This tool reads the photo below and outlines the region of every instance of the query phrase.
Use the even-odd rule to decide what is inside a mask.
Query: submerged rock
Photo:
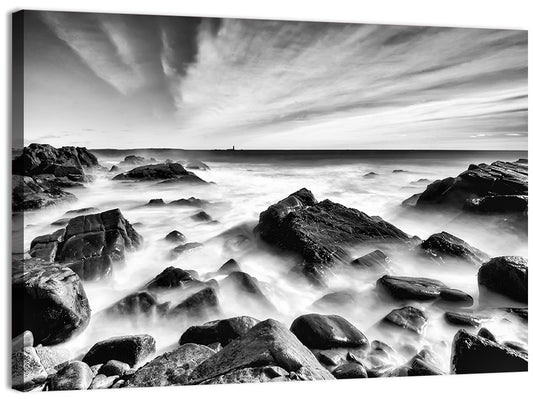
[[[164,200],[159,198],[160,199],[150,199],[149,201],[145,206],[151,207],[164,206],[165,204]]]
[[[301,189],[261,213],[259,222],[254,231],[262,240],[283,250],[294,252],[302,257],[302,272],[314,281],[320,281],[335,260],[339,260],[346,263],[350,261],[349,256],[342,246],[374,241],[405,243],[409,242],[410,237],[394,226],[378,218],[371,217],[361,212],[327,200],[318,203],[311,192],[306,189]]]
[[[404,329],[412,331],[421,335],[428,321],[427,317],[423,311],[411,306],[407,306],[402,308],[393,310],[382,320],[387,324],[403,328]]]
[[[202,171],[209,170],[210,170],[209,166],[203,162],[198,160],[189,160],[185,162],[185,166],[187,169],[200,170],[204,170]]]
[[[189,327],[182,335],[179,342],[182,345],[188,343],[193,343],[205,345],[209,345],[215,343],[219,343],[223,346],[227,345],[232,341],[243,336],[253,327],[259,322],[257,319],[246,316],[240,316],[227,319],[211,321],[202,325]]]
[[[193,197],[189,197],[191,198],[185,199],[183,198],[169,202],[169,205],[176,206],[184,206],[197,207],[201,207],[208,203],[206,201]]]
[[[326,349],[343,347],[354,348],[366,348],[368,345],[368,341],[365,335],[343,317],[336,315],[307,314],[299,317],[294,320],[290,328],[291,332],[307,347],[313,349]]]
[[[356,303],[356,297],[353,291],[346,290],[334,292],[327,294],[320,298],[310,306],[320,308],[343,307],[353,307]]]
[[[440,293],[440,297],[441,301],[459,306],[466,307],[474,305],[474,300],[472,296],[462,291],[457,289],[445,288],[441,288]]]
[[[174,258],[186,252],[188,252],[194,249],[199,248],[203,246],[203,244],[198,242],[189,242],[184,244],[183,244],[176,247],[171,250],[170,257]]]
[[[205,360],[215,354],[215,351],[203,345],[189,343],[179,347],[172,351],[164,353],[137,370],[126,383],[126,387],[157,387],[175,385],[185,385],[191,372],[200,364]]]
[[[244,295],[247,298],[260,306],[275,312],[275,307],[266,296],[263,292],[257,279],[244,272],[236,271],[231,273],[221,281],[221,287],[228,288],[235,292],[240,296]]]
[[[422,242],[420,246],[421,250],[431,258],[439,262],[444,263],[449,259],[457,259],[477,266],[481,265],[484,261],[488,260],[489,256],[476,248],[471,246],[461,239],[446,232],[441,232],[430,236],[429,238]]]
[[[467,326],[478,327],[483,322],[489,319],[488,317],[481,316],[470,313],[458,312],[445,312],[444,316],[446,320],[449,324],[463,326]]]
[[[515,256],[504,256],[494,258],[482,265],[478,272],[478,284],[487,288],[492,291],[509,297],[517,301],[523,302],[527,303],[528,297],[528,267],[526,258]]]
[[[81,361],[72,361],[59,370],[56,375],[51,378],[49,386],[50,390],[54,391],[59,390],[84,390],[89,388],[94,377],[94,376],[89,366],[85,363]]]
[[[14,268],[13,273],[12,291],[13,297],[13,334],[19,334],[27,330],[32,331],[36,343],[41,343],[51,345],[63,342],[84,330],[89,322],[91,314],[89,303],[80,279],[71,269],[52,264],[33,268],[26,268],[27,261]]]
[[[155,341],[153,337],[146,334],[140,335],[130,335],[110,338],[96,343],[87,353],[82,360],[89,365],[104,364],[111,360],[117,360],[125,363],[132,367],[134,367],[148,357],[155,353]]]
[[[384,275],[377,282],[377,287],[383,290],[395,299],[404,300],[418,300],[420,301],[433,300],[438,298],[442,289],[447,287],[441,282],[437,280],[422,278],[405,277]]]
[[[186,239],[185,235],[180,232],[176,230],[173,230],[165,236],[164,240],[174,243],[180,243],[185,241]]]
[[[159,304],[155,296],[148,292],[144,291],[132,293],[121,299],[106,309],[105,312],[110,315],[120,316],[141,315],[151,315],[154,313],[164,313],[168,308],[163,304]]]
[[[416,376],[441,375],[446,374],[435,365],[434,358],[433,354],[426,350],[423,350],[418,353],[411,359],[405,364],[401,368],[402,370],[397,371],[397,375]]]
[[[351,265],[357,268],[367,269],[366,268],[372,269],[376,269],[387,270],[391,261],[391,259],[384,253],[380,250],[376,250],[371,252],[352,261]]]
[[[161,164],[141,166],[135,168],[127,172],[119,174],[112,179],[115,180],[134,180],[141,181],[162,180],[182,183],[197,184],[208,184],[206,182],[191,172],[189,172],[181,165],[177,163],[172,163],[170,164]]]
[[[153,279],[148,283],[146,285],[146,289],[151,290],[166,289],[180,287],[197,283],[202,283],[194,277],[190,272],[176,267],[170,266],[165,269]]]
[[[191,218],[196,221],[211,221],[213,220],[211,216],[204,211],[201,211],[196,214],[192,215]]]
[[[189,383],[201,383],[246,369],[262,367],[278,367],[289,373],[293,373],[294,378],[302,380],[325,380],[334,378],[327,370],[322,367],[311,352],[285,327],[280,323],[272,319],[268,319],[256,325],[244,336],[232,342],[221,350],[200,364],[189,377]],[[253,382],[264,381],[257,376],[246,381]]]
[[[349,362],[351,363],[346,363],[339,366],[335,368],[332,372],[333,376],[337,379],[345,379],[368,378],[365,367],[361,363],[357,362]]]
[[[211,287],[207,287],[190,296],[182,302],[170,310],[168,314],[170,317],[183,316],[200,318],[212,313],[217,313],[219,310],[219,300],[215,289]]]
[[[528,359],[526,355],[488,339],[475,335],[469,333],[461,328],[456,334],[453,340],[452,346],[451,365],[451,372],[455,374],[484,373],[528,371]]]

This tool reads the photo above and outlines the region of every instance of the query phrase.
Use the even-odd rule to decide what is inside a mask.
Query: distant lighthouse
[[[234,152],[235,150],[235,146],[233,144],[232,149]]]

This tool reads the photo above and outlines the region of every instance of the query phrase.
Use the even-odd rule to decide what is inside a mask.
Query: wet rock
[[[205,212],[206,211],[201,211],[196,214],[191,216],[192,219],[196,221],[212,221],[212,217]]]
[[[29,253],[31,257],[36,258],[42,259],[49,262],[53,262],[56,256],[59,245],[63,242],[65,231],[65,229],[59,229],[53,233],[41,236],[39,236],[32,240]]]
[[[492,291],[509,297],[517,301],[523,302],[527,303],[528,293],[528,272],[527,259],[522,257],[512,256],[503,256],[494,258],[482,265],[478,272],[478,284],[487,288]]]
[[[332,371],[333,376],[337,379],[350,379],[363,378],[367,378],[367,373],[365,367],[361,363],[355,362],[350,362],[352,363],[347,363],[339,366]]]
[[[289,381],[293,378],[292,374],[279,367],[273,366],[268,366],[264,367],[254,367],[239,369],[211,379],[201,382],[200,385],[217,384],[253,383],[284,381]],[[296,375],[293,379],[297,379]]]
[[[207,201],[202,200],[194,197],[190,197],[187,199],[181,199],[175,200],[170,202],[169,205],[178,206],[200,207],[201,207],[207,204]]]
[[[27,346],[17,351],[13,351],[11,358],[12,370],[12,387],[18,390],[25,391],[30,390],[44,383],[48,375],[37,354],[33,347]]]
[[[73,358],[69,350],[53,346],[46,346],[38,345],[35,349],[36,353],[39,358],[41,363],[49,375],[55,374],[58,368],[59,368]]]
[[[26,210],[38,209],[65,202],[76,200],[76,196],[70,193],[65,191],[60,187],[42,178],[28,176],[12,175],[12,212],[18,212]]]
[[[448,303],[452,303],[459,306],[468,307],[473,305],[474,301],[472,296],[462,291],[457,289],[445,288],[441,288],[440,293],[440,297],[441,301]]]
[[[79,215],[83,214],[94,213],[98,212],[98,209],[93,207],[88,207],[84,208],[81,208],[67,211],[66,213],[65,211],[65,215]]]
[[[312,307],[321,308],[325,309],[337,306],[344,307],[350,307],[356,304],[356,297],[353,291],[345,290],[343,291],[339,291],[327,294],[320,298],[311,305]]]
[[[291,325],[290,329],[303,344],[309,348],[316,349],[325,349],[342,347],[357,348],[364,348],[368,346],[368,341],[362,332],[345,319],[337,315],[306,314],[296,318]]]
[[[220,275],[225,275],[229,274],[233,272],[240,272],[241,270],[239,263],[233,259],[230,259],[227,261],[218,269],[217,274]]]
[[[79,361],[72,361],[59,370],[50,380],[49,388],[53,391],[60,390],[84,390],[89,388],[94,377],[90,368],[86,363]]]
[[[183,385],[187,383],[190,373],[201,363],[215,354],[215,351],[203,345],[189,343],[179,347],[172,351],[157,357],[136,371],[126,383],[127,387],[156,387],[174,385]]]
[[[207,171],[205,170],[210,170],[209,166],[201,161],[197,160],[189,160],[185,162],[185,166],[187,169],[200,170]]]
[[[124,261],[126,250],[134,250],[142,244],[142,238],[124,217],[118,208],[101,213],[79,216],[70,220],[65,232],[62,245],[56,256],[56,261],[66,264],[84,280],[91,280],[105,277],[111,273],[113,262],[120,262]]]
[[[119,377],[115,375],[111,376],[107,376],[102,374],[97,374],[92,381],[91,384],[88,389],[107,389],[111,387],[115,382],[118,378]]]
[[[375,178],[373,177],[378,176],[378,174],[374,172],[369,172],[363,175],[364,178]]]
[[[188,172],[182,165],[176,163],[170,164],[160,164],[141,166],[135,168],[127,172],[118,175],[113,178],[113,180],[128,180],[145,181],[160,180],[171,181],[175,183],[204,184],[208,184],[192,172]]]
[[[521,353],[527,356],[528,354],[528,348],[521,343],[512,341],[506,341],[502,344],[509,348],[516,351]]]
[[[493,214],[496,213],[523,213],[527,212],[528,206],[528,195],[489,195],[481,198],[475,198],[465,203],[465,208],[472,212]]]
[[[194,242],[190,242],[178,246],[172,249],[171,252],[171,257],[173,258],[178,256],[182,254],[203,246],[203,244],[202,243]]]
[[[200,318],[213,313],[217,313],[219,309],[219,300],[216,291],[211,287],[207,287],[192,295],[176,306],[169,311],[168,315],[172,317],[185,315],[189,317],[195,317]]]
[[[232,341],[243,336],[253,327],[259,322],[257,319],[246,316],[240,316],[227,319],[211,321],[199,326],[193,326],[188,328],[181,337],[179,342],[180,344],[193,343],[205,345],[209,345],[217,342],[224,346],[228,345]]]
[[[24,348],[25,347],[33,347],[34,345],[34,341],[33,334],[28,329],[20,334],[14,337],[12,341],[12,345],[11,349],[13,353],[18,351]]]
[[[528,308],[526,307],[524,308],[504,308],[500,309],[508,313],[515,315],[520,318],[526,321],[528,321]]]
[[[148,203],[144,206],[152,207],[163,206],[165,205],[165,203],[162,198],[161,200],[160,198],[158,199],[150,199]]]
[[[441,290],[446,287],[443,283],[437,280],[423,278],[405,277],[385,275],[377,281],[377,288],[384,291],[395,299],[404,300],[415,300],[424,301],[437,299],[440,295]]]
[[[400,169],[396,169],[392,171],[392,173],[397,174],[404,173],[408,173],[408,171]]]
[[[451,366],[451,372],[455,374],[485,373],[527,371],[528,367],[528,358],[523,354],[505,346],[496,343],[490,340],[471,334],[464,330],[459,330],[454,337],[452,345]]]
[[[463,261],[477,266],[481,265],[484,261],[488,260],[489,256],[481,251],[471,246],[461,239],[446,232],[440,232],[442,233],[433,234],[420,245],[421,251],[432,259],[440,263],[444,263],[449,259],[454,259]]]
[[[302,272],[313,281],[319,282],[335,260],[347,263],[351,260],[342,246],[374,241],[385,242],[407,243],[410,237],[394,226],[378,218],[373,218],[361,212],[327,200],[318,203],[311,192],[306,189],[301,189],[261,213],[259,223],[253,231],[264,241],[283,250],[295,253],[301,256],[303,261],[301,267]]]
[[[164,313],[166,308],[161,304],[159,304],[156,297],[150,293],[145,291],[141,291],[130,294],[116,302],[104,311],[109,315],[123,316],[140,315],[151,315],[155,313]]]
[[[527,165],[516,162],[508,162],[496,161],[490,165],[484,164],[470,165],[469,169],[455,178],[451,177],[431,183],[420,196],[416,204],[417,207],[423,207],[439,205],[453,208],[471,210],[477,208],[469,206],[472,201],[482,202],[481,198],[494,196],[519,195],[528,195],[527,179],[528,175]],[[500,207],[498,211],[513,211],[514,203],[510,202],[511,208]]]
[[[133,155],[129,155],[124,158],[124,160],[119,163],[120,166],[124,166],[124,167],[128,166],[143,165],[150,163],[151,161],[155,161],[155,159],[147,159],[141,156]]]
[[[449,324],[461,326],[468,326],[477,327],[484,321],[488,320],[488,318],[470,313],[449,312],[445,312],[444,317]]]
[[[201,283],[188,271],[178,268],[171,266],[165,269],[153,279],[148,283],[146,284],[145,288],[149,290],[167,289],[181,287],[189,285],[197,284]]]
[[[303,380],[318,380],[333,379],[332,375],[320,365],[312,353],[285,327],[275,320],[269,319],[257,324],[243,337],[232,342],[221,350],[200,364],[189,377],[189,383],[201,383],[228,374],[249,368],[274,366],[279,367],[289,373],[293,373],[292,378]]]
[[[494,342],[497,343],[497,339],[496,338],[487,328],[483,327],[479,330],[478,335],[478,336]]]
[[[267,309],[274,311],[275,307],[265,295],[261,289],[259,281],[255,278],[244,272],[238,271],[230,273],[221,283],[221,287],[230,289],[240,295],[244,295],[258,305]]]
[[[121,171],[121,170],[117,165],[113,165],[109,170],[108,172],[111,173],[117,173]]]
[[[403,367],[405,370],[405,375],[410,376],[417,376],[440,375],[446,374],[436,366],[434,362],[433,354],[426,350],[422,350],[404,365]]]
[[[185,235],[180,232],[176,230],[173,230],[165,236],[165,240],[169,242],[176,243],[180,243],[185,241],[186,239]]]
[[[376,250],[352,261],[351,265],[359,269],[376,269],[387,270],[391,261],[389,257],[384,253],[380,250]]]
[[[52,226],[66,226],[68,223],[70,219],[68,218],[61,218],[49,224]]]
[[[27,330],[33,331],[35,342],[52,345],[63,342],[85,329],[90,320],[91,312],[88,300],[79,277],[70,269],[56,265],[46,265],[46,267],[26,268],[27,261],[13,268],[12,292],[13,296],[13,334],[19,334]]]
[[[83,358],[83,361],[90,365],[102,363],[104,364],[111,360],[117,360],[126,363],[131,367],[134,367],[148,357],[155,353],[155,341],[153,337],[146,334],[140,335],[132,335],[115,337],[96,343]]]
[[[126,372],[130,370],[130,366],[127,363],[116,360],[110,360],[105,364],[98,370],[98,374],[100,374],[108,377],[115,376],[123,376]]]
[[[415,308],[411,306],[407,306],[402,308],[392,310],[382,321],[386,324],[396,326],[411,331],[421,335],[428,321],[427,317],[424,312],[419,309]]]

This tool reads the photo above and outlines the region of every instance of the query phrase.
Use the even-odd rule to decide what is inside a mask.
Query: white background
[[[4,134],[2,153],[2,200],[0,248],[3,261],[0,265],[2,280],[2,314],[4,322],[2,330],[1,353],[0,390],[10,396],[20,394],[10,390],[10,291],[9,259],[10,245],[10,150],[11,146],[10,123],[10,76],[11,38],[10,13],[22,9],[34,9],[180,15],[329,21],[426,25],[522,29],[530,29],[533,22],[533,0],[379,0],[267,0],[262,2],[255,0],[200,0],[178,1],[148,0],[141,1],[125,0],[90,0],[73,2],[66,0],[16,1],[4,0],[2,4],[3,14],[0,19],[4,36],[1,42],[3,59],[2,70]],[[530,372],[505,374],[435,377],[420,377],[362,380],[295,383],[228,385],[224,386],[152,388],[94,391],[86,391],[75,394],[87,397],[124,398],[134,399],[143,398],[148,395],[162,397],[178,396],[200,398],[208,397],[225,398],[251,397],[255,399],[276,397],[281,398],[375,398],[465,398],[470,397],[510,399],[532,397],[533,386]],[[39,395],[47,398],[68,397],[72,392],[53,392]]]

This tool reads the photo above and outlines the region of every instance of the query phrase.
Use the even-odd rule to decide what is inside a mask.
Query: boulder
[[[343,347],[352,348],[366,348],[368,345],[368,341],[364,334],[349,322],[340,316],[335,315],[308,314],[300,316],[293,321],[290,330],[306,347],[313,349],[326,349]]]
[[[489,256],[481,251],[471,246],[461,239],[446,232],[442,232],[440,233],[434,234],[420,244],[421,251],[432,259],[440,263],[444,263],[449,259],[458,260],[466,262],[476,266],[480,265],[485,261],[489,259]]]
[[[136,365],[155,353],[155,341],[153,337],[146,334],[140,335],[132,335],[115,337],[104,340],[97,343],[91,348],[83,358],[83,361],[89,365],[104,364],[111,360],[117,360],[125,363],[134,368]]]
[[[59,370],[50,380],[49,389],[53,391],[60,390],[83,390],[88,389],[91,384],[94,377],[89,365],[81,361],[72,361]]]
[[[509,297],[517,301],[527,303],[528,297],[528,267],[526,258],[515,256],[503,256],[494,258],[482,265],[478,272],[478,284],[487,288],[492,291]]]
[[[130,166],[143,165],[147,164],[151,162],[152,161],[141,156],[133,155],[128,155],[117,165],[124,167]]]
[[[487,317],[481,316],[470,313],[458,312],[451,312],[447,311],[449,312],[445,312],[444,317],[449,324],[461,326],[466,326],[477,327],[483,322],[490,319]]]
[[[387,270],[391,261],[389,257],[384,253],[380,250],[376,250],[352,261],[350,264],[358,269],[376,269]]]
[[[333,376],[337,379],[350,379],[363,378],[367,378],[367,372],[365,368],[361,363],[357,362],[349,362],[351,363],[346,363],[339,366],[335,368],[332,372]]]
[[[453,340],[451,356],[451,372],[455,374],[486,373],[528,371],[528,357],[522,353],[479,336],[471,334],[461,328],[456,334]]]
[[[187,343],[174,350],[157,357],[137,370],[126,383],[126,387],[156,387],[174,385],[184,385],[188,382],[188,378],[192,371],[201,363],[215,354],[215,351],[206,346],[191,343]]]
[[[201,207],[207,204],[207,201],[202,200],[194,197],[189,197],[191,198],[185,199],[183,198],[169,202],[169,205],[176,206],[182,206],[197,207]]]
[[[180,243],[185,241],[186,239],[185,235],[184,235],[180,232],[176,230],[173,230],[165,236],[165,240],[172,243]]]
[[[88,300],[79,277],[69,268],[56,265],[40,265],[43,267],[26,268],[27,261],[13,268],[12,292],[13,298],[13,334],[19,334],[27,330],[32,331],[36,344],[40,343],[52,345],[64,342],[85,329],[90,320],[91,312]]]
[[[401,367],[404,371],[403,374],[400,370],[399,375],[414,376],[442,375],[446,374],[442,370],[437,367],[435,363],[433,354],[427,350],[423,350],[418,353],[411,359],[405,364]]]
[[[214,288],[210,287],[206,287],[192,295],[170,310],[168,314],[170,317],[185,316],[195,318],[201,318],[205,316],[219,311],[219,302],[217,294]]]
[[[64,238],[65,229],[59,229],[53,233],[41,236],[39,236],[32,240],[30,247],[29,255],[34,258],[38,258],[48,262],[54,262],[58,249]]]
[[[66,213],[65,211],[65,215],[70,215],[68,216],[75,215],[79,215],[83,214],[94,213],[98,212],[98,209],[94,207],[84,207],[86,208],[81,208],[67,211]]]
[[[26,391],[30,390],[44,383],[48,375],[37,354],[34,347],[28,346],[16,351],[14,350],[11,357],[12,387],[17,390]]]
[[[130,294],[116,302],[105,310],[106,314],[116,316],[122,316],[141,315],[150,316],[155,313],[162,314],[166,313],[167,307],[165,304],[159,304],[156,297],[150,293],[145,291],[141,291]]]
[[[151,207],[164,206],[165,204],[164,200],[159,198],[160,199],[150,199],[149,201],[145,206]]]
[[[115,180],[126,180],[147,181],[160,180],[171,181],[175,183],[204,184],[208,184],[192,172],[188,172],[182,165],[176,163],[170,164],[161,164],[141,166],[135,168],[127,172],[119,174],[112,179]]]
[[[200,385],[217,384],[253,383],[272,382],[280,382],[285,381],[298,380],[298,377],[277,366],[268,366],[264,367],[253,367],[240,369],[212,378],[201,382]]]
[[[313,281],[319,282],[327,271],[337,259],[347,264],[351,259],[343,247],[349,245],[372,242],[383,242],[408,243],[410,239],[408,235],[391,224],[386,222],[379,218],[369,216],[361,212],[327,200],[318,203],[311,192],[306,189],[302,189],[287,197],[260,214],[259,222],[253,231],[264,241],[283,250],[295,253],[302,258],[301,271]]]
[[[124,217],[118,208],[100,213],[78,216],[70,220],[65,230],[63,241],[55,260],[67,265],[84,280],[92,280],[108,276],[112,271],[113,262],[124,262],[126,250],[134,250],[142,244],[142,238]]]
[[[311,305],[312,307],[321,308],[325,309],[333,307],[352,307],[357,303],[355,293],[349,290],[345,290],[341,291],[334,292],[327,294],[320,298]]]
[[[188,343],[192,343],[205,345],[209,345],[215,343],[219,343],[223,346],[227,345],[232,341],[243,336],[253,327],[259,322],[257,319],[246,316],[240,316],[227,319],[211,321],[202,325],[189,327],[182,335],[179,342],[182,345]]]
[[[98,373],[99,374],[109,377],[114,376],[122,376],[131,369],[127,363],[116,360],[109,360],[108,362],[99,368]]]
[[[116,173],[120,172],[121,168],[119,166],[115,165],[113,165],[109,170],[108,172],[111,173]]]
[[[528,195],[528,186],[527,182],[528,174],[527,164],[516,162],[509,162],[497,161],[489,165],[485,164],[472,165],[464,172],[455,178],[450,177],[442,180],[438,180],[430,184],[417,200],[416,207],[425,207],[438,205],[451,208],[471,210],[479,209],[479,205],[470,205],[483,203],[483,197]],[[499,212],[514,212],[516,208],[516,201],[503,199],[497,208]],[[486,201],[495,203],[494,198]]]
[[[463,307],[468,307],[473,305],[474,301],[472,296],[462,291],[457,289],[445,288],[440,288],[440,300],[448,304],[452,304]]]
[[[202,221],[204,222],[211,221],[213,220],[211,216],[204,211],[201,211],[191,216],[192,219],[196,221]]]
[[[402,328],[411,331],[421,335],[428,321],[427,317],[423,311],[414,307],[410,306],[406,306],[401,308],[392,310],[382,321],[386,324]]]
[[[189,160],[185,162],[185,166],[187,169],[200,170],[207,171],[205,170],[210,170],[209,166],[201,161],[197,160]]]
[[[183,244],[176,247],[171,250],[170,257],[174,258],[182,254],[203,246],[203,244],[198,242],[190,242]]]
[[[189,383],[202,383],[218,377],[236,372],[243,369],[272,366],[281,368],[288,373],[292,373],[294,377],[303,380],[326,380],[335,378],[320,365],[312,353],[285,327],[280,323],[272,319],[268,319],[256,325],[244,336],[232,342],[217,353],[213,355],[196,367],[189,377]]]
[[[65,191],[60,187],[40,177],[23,176],[14,174],[12,177],[12,212],[18,212],[28,210],[38,209],[58,204],[62,202],[72,201],[76,200],[76,196],[70,193]]]
[[[485,214],[486,213],[490,214],[499,213],[525,213],[528,209],[528,195],[489,195],[487,196],[473,199],[467,202],[465,206],[468,211]]]
[[[497,339],[496,338],[487,328],[483,327],[478,331],[478,336],[494,342],[497,343]]]
[[[175,288],[180,287],[197,284],[201,284],[201,282],[194,277],[190,272],[176,267],[170,266],[165,269],[148,283],[146,284],[145,288],[151,291],[155,290]]]
[[[275,307],[265,295],[261,289],[259,281],[255,278],[244,272],[239,271],[235,271],[230,273],[227,277],[222,280],[221,287],[229,289],[241,296],[241,295],[252,301],[256,304],[268,310],[275,311]]]
[[[425,278],[421,278],[394,276],[385,275],[377,281],[377,288],[385,292],[394,298],[400,300],[413,300],[424,301],[437,299],[440,295],[441,289],[447,288],[441,281]]]

